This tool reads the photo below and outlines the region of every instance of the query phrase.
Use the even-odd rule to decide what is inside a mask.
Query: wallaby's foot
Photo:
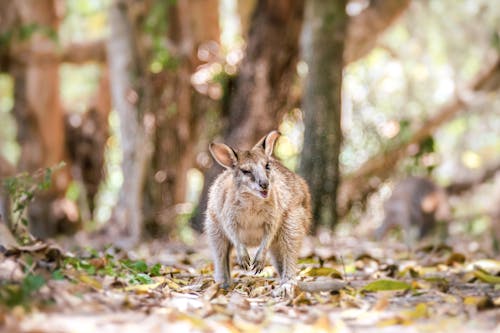
[[[232,284],[232,282],[230,281],[224,281],[220,284],[220,288],[225,290],[229,290],[231,288]]]
[[[237,260],[238,264],[241,268],[245,270],[250,270],[251,260],[247,250],[244,246],[242,246],[237,249]]]
[[[298,295],[299,291],[297,279],[292,278],[283,282],[283,280],[280,284],[278,288],[274,290],[273,295],[275,297],[287,298],[289,299],[294,298]]]
[[[265,265],[266,255],[266,251],[264,251],[258,250],[254,259],[252,263],[252,267],[251,269],[256,273],[254,274],[259,274],[264,269]]]

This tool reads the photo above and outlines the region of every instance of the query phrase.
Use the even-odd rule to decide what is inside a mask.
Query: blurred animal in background
[[[389,199],[384,204],[384,212],[385,216],[381,226],[375,232],[375,238],[378,240],[382,239],[391,229],[400,228],[402,232],[406,244],[410,246],[436,230],[438,222],[445,222],[449,220],[451,215],[450,208],[445,191],[429,179],[421,177],[409,177],[396,184]]]

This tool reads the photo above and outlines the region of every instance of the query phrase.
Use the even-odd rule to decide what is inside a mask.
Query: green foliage
[[[168,30],[169,22],[167,18],[169,17],[168,13],[171,6],[175,5],[176,1],[170,0],[168,1],[155,1],[145,20],[143,27],[144,32],[150,36],[152,40],[152,45],[150,63],[149,69],[154,73],[158,73],[164,69],[173,70],[178,67],[178,62],[176,58],[172,56],[167,47],[167,41],[166,41]]]
[[[52,27],[35,23],[30,23],[8,30],[0,34],[0,47],[4,47],[17,40],[21,41],[25,41],[31,38],[34,34],[38,33],[49,38],[51,40],[58,43],[58,38],[57,31]]]
[[[32,297],[38,290],[46,284],[46,280],[42,276],[33,274],[27,274],[23,279],[20,284],[16,284],[10,283],[0,284],[0,303],[6,305],[10,307],[21,305],[27,308]]]
[[[36,194],[41,191],[49,189],[51,185],[53,172],[63,167],[66,163],[62,162],[54,167],[47,168],[31,173],[24,172],[12,177],[7,178],[3,180],[2,185],[8,194],[13,204],[12,212],[13,216],[13,222],[11,226],[13,234],[23,242],[27,242],[31,238],[28,231],[28,221],[26,217],[26,212],[29,205],[34,199]]]
[[[118,259],[110,254],[98,254],[96,250],[92,250],[91,256],[86,258],[69,257],[64,259],[64,269],[74,269],[77,271],[82,272],[90,276],[109,276],[123,279],[124,280],[131,284],[148,284],[153,282],[152,276],[153,277],[162,275],[161,274],[162,265],[158,263],[150,266],[143,260]],[[63,270],[53,272],[53,278],[58,277],[64,277]]]
[[[148,270],[148,266],[147,265],[144,261],[140,260],[141,261],[136,261],[125,260],[122,264],[129,269],[135,273],[143,273],[147,271]]]

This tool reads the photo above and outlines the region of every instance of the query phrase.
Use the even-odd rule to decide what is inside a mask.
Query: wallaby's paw
[[[284,282],[282,282],[277,289],[274,290],[273,295],[274,297],[278,297],[291,299],[296,297],[299,293],[298,283],[295,279],[291,279]]]
[[[237,254],[237,260],[238,264],[241,268],[245,270],[249,270],[251,265],[251,260],[247,250],[244,248],[239,250]]]
[[[265,258],[260,258],[256,257],[253,262],[251,270],[254,271],[255,274],[259,274],[264,269],[265,265]]]
[[[263,270],[265,266],[266,254],[265,252],[259,250],[256,254],[256,255],[252,263],[252,268],[251,266],[252,272],[253,270],[255,274],[259,274]]]

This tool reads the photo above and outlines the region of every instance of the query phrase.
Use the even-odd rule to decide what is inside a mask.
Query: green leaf
[[[134,271],[139,273],[143,273],[147,272],[148,268],[146,263],[143,261],[141,260],[139,261],[134,262],[130,261],[125,261],[124,264],[125,266]]]
[[[42,287],[46,283],[45,279],[42,276],[29,274],[23,279],[22,286],[22,290],[25,295],[28,295],[36,291]]]
[[[362,290],[363,291],[375,292],[380,291],[402,290],[406,290],[411,289],[411,285],[405,282],[396,280],[385,280],[384,279],[380,280],[374,281],[366,285]]]
[[[151,275],[152,276],[157,276],[161,275],[161,264],[157,263],[150,268],[149,272]]]
[[[480,280],[487,283],[492,284],[500,284],[500,277],[492,275],[489,274],[479,269],[476,269],[474,272],[474,276]]]
[[[148,275],[143,273],[138,273],[140,274],[137,274],[132,278],[130,282],[132,283],[145,284],[150,284],[154,282],[152,278]]]
[[[59,270],[55,270],[52,274],[52,279],[55,280],[64,280],[65,277],[61,270],[57,269]]]
[[[95,275],[96,271],[96,268],[92,265],[87,266],[85,267],[85,271],[90,275]]]

